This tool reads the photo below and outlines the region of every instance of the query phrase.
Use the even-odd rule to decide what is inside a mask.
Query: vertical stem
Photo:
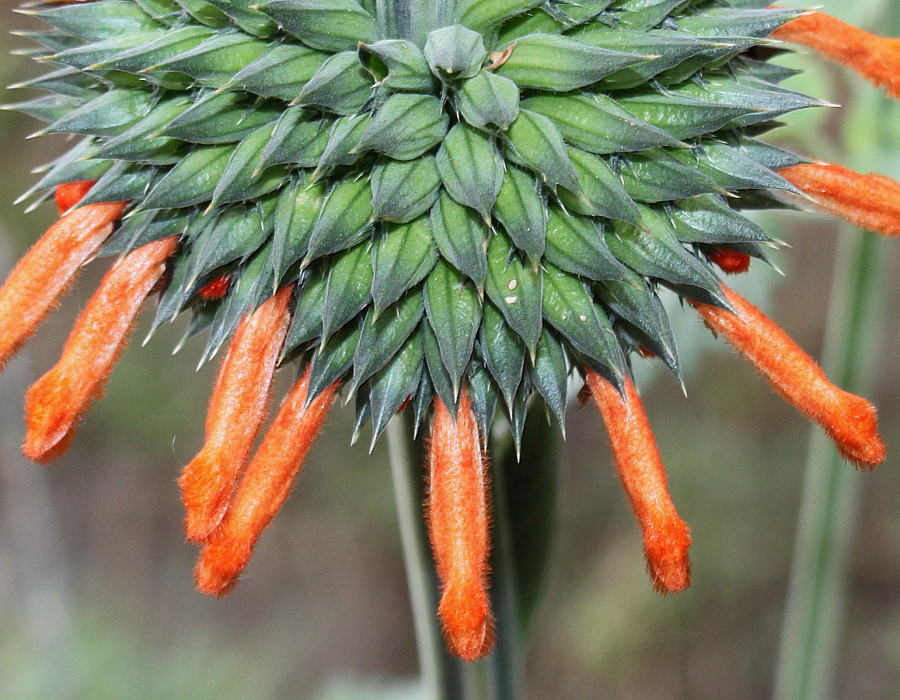
[[[423,500],[421,455],[411,437],[413,431],[409,421],[404,414],[393,419],[387,429],[388,447],[404,558],[411,603],[423,687],[429,700],[458,700],[461,696],[460,662],[446,652],[437,616],[438,590],[421,505]]]
[[[855,472],[843,461],[820,431],[815,430],[811,436],[791,580],[782,635],[775,696],[779,700],[810,700],[830,697],[849,565],[849,551],[857,523],[861,475]],[[825,370],[842,388],[863,393],[874,347],[878,344],[877,321],[872,312],[878,308],[880,265],[878,250],[880,241],[875,234],[848,231],[842,242],[836,271],[824,361]]]

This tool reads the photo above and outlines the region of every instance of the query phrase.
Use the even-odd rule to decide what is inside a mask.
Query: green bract
[[[406,400],[421,421],[436,394],[454,406],[461,386],[469,382],[479,422],[486,431],[499,404],[519,439],[527,401],[537,396],[563,422],[567,376],[587,365],[617,383],[629,370],[629,356],[639,348],[650,350],[678,374],[676,347],[658,293],[664,287],[685,298],[726,306],[707,255],[719,245],[761,258],[769,237],[740,214],[742,208],[780,205],[773,192],[792,189],[775,171],[802,159],[756,140],[783,114],[817,103],[776,84],[791,73],[767,65],[750,52],[796,13],[755,0],[470,0],[404,3],[363,0],[101,0],[32,10],[54,28],[31,36],[41,45],[32,53],[55,69],[26,85],[53,93],[17,107],[49,123],[44,132],[81,134],[82,140],[52,165],[30,194],[46,196],[57,183],[97,179],[83,203],[128,200],[128,211],[104,251],[117,255],[155,239],[178,233],[182,239],[157,311],[156,326],[187,310],[194,315],[189,333],[208,330],[207,357],[229,338],[241,318],[284,284],[294,283],[294,315],[283,358],[312,361],[312,393],[340,378],[357,399],[359,427],[371,420],[376,437]],[[198,291],[225,272],[234,280],[224,299],[203,300]]]

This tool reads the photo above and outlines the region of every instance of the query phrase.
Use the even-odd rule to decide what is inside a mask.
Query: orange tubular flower
[[[428,464],[429,472],[429,488],[427,505],[429,533],[438,575],[442,585],[439,613],[450,650],[465,661],[474,661],[488,654],[494,642],[494,622],[488,593],[489,557],[490,546],[489,535],[487,458],[484,453],[467,390],[463,388],[455,420],[440,398],[435,399]]]
[[[834,441],[838,449],[846,459],[863,468],[873,468],[885,460],[886,448],[877,431],[877,410],[866,400],[842,390],[830,382],[816,363],[786,335],[784,331],[768,318],[757,308],[723,285],[722,289],[735,312],[698,303],[694,304],[706,324],[714,334],[722,336],[754,365],[770,382],[774,389],[810,419],[817,421]]]
[[[862,175],[839,165],[824,163],[811,163],[792,166],[779,171],[780,175],[813,198],[816,204],[825,211],[846,219],[858,226],[890,236],[900,236],[900,183],[888,177],[877,174]]]
[[[121,215],[125,202],[88,205],[69,212],[52,226],[17,264],[0,290],[0,369],[10,359],[34,332],[46,315],[70,285],[82,264],[98,250],[113,230],[113,222]]]
[[[220,525],[206,542],[195,570],[195,584],[201,592],[219,597],[228,593],[251,558],[255,542],[286,501],[312,444],[324,422],[339,387],[337,382],[316,396],[313,401],[306,405],[310,374],[310,366],[294,385],[241,480],[233,500]]]
[[[87,180],[60,185],[55,189],[54,198],[60,216],[64,215],[66,212],[80,202],[97,181]]]
[[[814,12],[797,18],[787,23],[773,33],[772,38],[810,47],[830,60],[848,66],[877,85],[886,87],[891,96],[900,99],[900,38],[883,38],[864,31],[821,12]]]
[[[186,533],[189,540],[203,542],[211,535],[222,519],[228,506],[237,478],[249,455],[267,410],[275,367],[289,322],[288,306],[293,287],[286,286],[254,312],[244,318],[235,333],[216,380],[207,415],[205,444],[196,457],[185,467],[179,480],[186,512]]]
[[[179,236],[171,236],[144,245],[116,263],[106,276],[76,323],[66,343],[59,363],[30,388],[26,397],[26,414],[27,434],[23,450],[26,456],[37,461],[49,461],[63,452],[75,425],[92,400],[100,395],[111,370],[123,349],[141,305],[163,274],[166,260],[178,245]]]
[[[690,585],[690,564],[688,552],[691,542],[689,528],[677,513],[668,490],[666,473],[651,429],[642,404],[632,380],[626,376],[624,383],[624,396],[607,380],[592,370],[586,369],[586,384],[606,426],[617,471],[642,530],[647,563],[654,587],[659,593],[672,593],[682,591]]]

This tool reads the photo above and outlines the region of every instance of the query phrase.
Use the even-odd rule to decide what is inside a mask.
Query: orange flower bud
[[[178,244],[179,236],[171,236],[144,245],[116,263],[107,274],[77,321],[64,347],[60,362],[30,388],[26,396],[26,416],[27,434],[23,450],[26,456],[37,461],[50,461],[63,453],[76,424],[93,400],[102,394],[103,387],[126,342],[141,305],[164,272],[166,260]]]
[[[205,542],[219,524],[227,509],[239,474],[249,455],[267,410],[274,371],[289,322],[288,304],[291,296],[292,286],[287,286],[242,320],[233,338],[216,380],[209,406],[206,423],[206,442],[196,457],[185,467],[179,480],[186,512],[186,532],[189,540]]]
[[[878,37],[821,12],[814,12],[799,17],[785,24],[772,34],[772,38],[811,47],[826,58],[851,68],[878,86],[886,87],[891,97],[900,98],[900,39]]]
[[[60,215],[64,214],[78,203],[88,193],[95,183],[95,180],[89,180],[63,184],[56,187],[55,192],[55,201]]]
[[[206,300],[215,300],[224,297],[228,290],[231,282],[231,275],[223,274],[217,277],[200,289],[199,296]]]
[[[121,213],[125,202],[88,205],[71,211],[50,227],[14,268],[0,291],[0,369],[10,359],[33,333],[73,280],[82,264],[98,250],[113,230],[113,223]]]
[[[751,259],[749,255],[723,247],[716,247],[709,252],[708,257],[711,262],[718,266],[721,270],[727,274],[738,274],[747,272],[749,270]]]
[[[625,396],[607,380],[592,370],[586,368],[586,384],[606,426],[617,472],[642,530],[648,569],[655,589],[661,593],[679,592],[690,585],[690,561],[688,555],[691,540],[689,528],[677,513],[668,490],[666,473],[650,426],[643,407],[632,380],[625,377]]]
[[[494,620],[491,612],[488,587],[490,541],[489,528],[488,461],[483,452],[476,421],[467,392],[464,387],[455,419],[439,397],[435,399],[431,438],[428,456],[429,486],[427,503],[429,535],[442,590],[439,612],[449,650],[466,661],[474,661],[489,653],[494,641]]]
[[[732,346],[753,363],[760,373],[769,380],[775,390],[807,417],[818,422],[834,441],[841,454],[850,461],[863,468],[873,468],[885,460],[886,448],[877,431],[877,410],[866,400],[842,390],[831,383],[813,359],[794,343],[785,332],[759,310],[733,291],[723,285],[722,290],[735,312],[698,303],[694,304],[706,324],[714,334],[723,336]]]
[[[286,398],[278,414],[243,476],[231,504],[220,525],[206,542],[195,570],[195,584],[201,592],[218,597],[227,594],[235,584],[237,577],[250,560],[257,539],[286,501],[312,444],[324,422],[339,385],[335,383],[306,405],[310,374],[309,366]]]
[[[778,172],[796,187],[809,195],[822,210],[848,220],[859,227],[889,236],[900,236],[900,183],[886,176],[875,174],[862,175],[839,165],[824,163],[800,164],[783,169]]]

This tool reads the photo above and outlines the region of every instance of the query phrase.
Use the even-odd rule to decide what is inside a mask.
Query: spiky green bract
[[[519,438],[530,398],[540,397],[562,423],[567,375],[586,366],[619,383],[636,349],[650,350],[678,373],[676,346],[658,295],[662,287],[706,304],[726,304],[706,255],[718,245],[760,257],[769,236],[738,213],[742,208],[777,205],[776,191],[792,189],[774,171],[802,160],[757,140],[782,114],[817,103],[777,84],[790,73],[762,62],[749,52],[796,13],[749,0],[585,0],[464,0],[440,3],[327,0],[103,0],[90,3],[36,6],[29,10],[54,28],[31,36],[41,45],[31,53],[54,71],[25,85],[52,93],[16,107],[50,124],[43,131],[79,134],[77,145],[46,169],[32,196],[67,181],[98,180],[84,202],[129,200],[128,213],[104,249],[114,255],[176,232],[182,241],[157,313],[156,326],[188,309],[194,316],[189,333],[208,329],[207,356],[229,338],[241,317],[287,282],[295,282],[294,315],[283,357],[312,362],[310,397],[343,376],[345,390],[357,396],[359,427],[371,419],[376,437],[406,400],[421,422],[436,394],[451,407],[467,382],[481,428],[488,429],[499,404]],[[197,291],[224,272],[234,281],[224,299],[202,299]]]

